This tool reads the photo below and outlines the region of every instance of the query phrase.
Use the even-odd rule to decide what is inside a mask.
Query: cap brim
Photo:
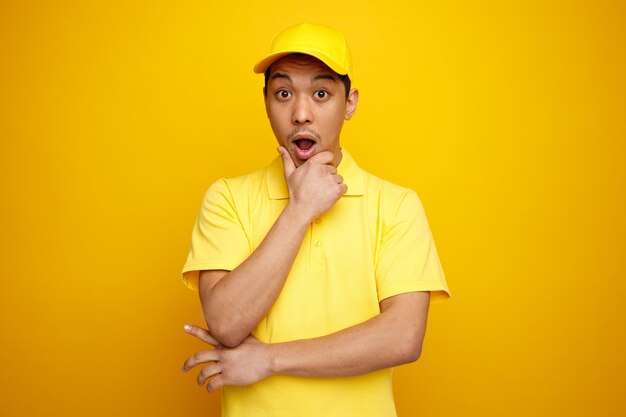
[[[285,56],[298,53],[312,56],[318,59],[328,66],[331,69],[338,74],[343,75],[347,74],[350,76],[352,75],[348,73],[347,69],[341,66],[325,55],[314,51],[291,50],[289,51],[282,51],[273,53],[265,57],[254,66],[254,73],[263,73],[277,60]]]

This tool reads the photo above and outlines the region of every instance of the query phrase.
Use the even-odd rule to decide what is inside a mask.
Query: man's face
[[[299,166],[314,155],[323,151],[331,151],[334,156],[333,164],[337,166],[341,159],[339,139],[343,121],[351,118],[356,108],[359,92],[354,88],[346,100],[345,87],[336,73],[319,60],[307,55],[288,55],[272,63],[265,96],[266,111],[274,133],[280,145],[284,146],[290,154],[295,165]]]

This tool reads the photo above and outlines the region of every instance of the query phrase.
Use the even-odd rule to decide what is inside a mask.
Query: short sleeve
[[[431,291],[431,300],[445,299],[449,297],[449,291],[427,220],[421,203],[416,193],[407,189],[390,221],[384,225],[376,262],[376,277],[379,300],[403,293],[418,291]]]
[[[205,193],[197,219],[192,232],[190,248],[187,260],[182,271],[183,282],[191,289],[197,289],[199,270],[233,270],[247,258],[251,252],[248,239],[240,220],[231,194],[227,183],[223,178],[213,184]]]

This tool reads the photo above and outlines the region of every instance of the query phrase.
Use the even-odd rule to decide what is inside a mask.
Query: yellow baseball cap
[[[352,80],[352,59],[350,50],[343,34],[329,27],[310,23],[302,23],[285,29],[275,36],[271,43],[269,53],[254,66],[254,73],[264,73],[273,62],[284,56],[295,53],[300,53],[312,56],[324,62],[327,66],[340,75],[347,74]]]

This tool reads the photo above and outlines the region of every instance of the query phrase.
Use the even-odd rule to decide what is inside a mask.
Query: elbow
[[[415,362],[420,358],[422,350],[421,343],[417,344],[414,344],[407,349],[404,353],[403,358],[404,363],[410,363]]]
[[[224,347],[233,348],[239,345],[249,334],[238,330],[235,325],[222,320],[210,320],[206,318],[207,325],[212,336]]]
[[[232,348],[237,346],[247,337],[249,333],[241,329],[241,324],[234,320],[228,318],[222,311],[214,309],[210,302],[205,301],[203,304],[203,311],[206,324],[211,336],[219,342],[219,344],[225,347]]]
[[[408,337],[397,345],[399,346],[398,353],[398,361],[402,364],[406,364],[410,363],[415,362],[420,358],[422,351],[422,345],[423,339],[420,337]]]
[[[228,348],[232,348],[236,347],[241,344],[247,335],[242,336],[231,331],[224,331],[224,332],[217,330],[215,333],[211,332],[215,339],[223,346]]]

